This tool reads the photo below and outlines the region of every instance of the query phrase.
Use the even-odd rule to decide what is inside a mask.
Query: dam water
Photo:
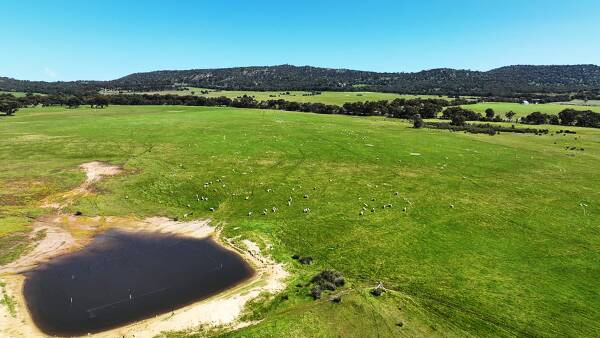
[[[89,245],[79,251],[58,257],[26,273],[23,292],[31,317],[40,330],[48,335],[73,336],[99,332],[172,311],[228,289],[252,277],[254,272],[240,255],[223,247],[211,238],[199,239],[159,233],[141,233],[110,230],[95,237]]]

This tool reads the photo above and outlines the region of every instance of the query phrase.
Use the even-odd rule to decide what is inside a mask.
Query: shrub
[[[319,299],[321,298],[322,290],[320,286],[318,284],[311,289],[310,294],[313,298],[314,300]]]
[[[418,129],[423,127],[424,123],[423,119],[422,119],[420,114],[415,114],[413,118],[413,127]]]
[[[345,280],[341,273],[333,270],[324,270],[313,277],[311,281],[314,285],[310,292],[311,296],[315,299],[320,298],[321,293],[324,291],[333,291],[345,284]]]
[[[458,126],[464,126],[466,121],[465,117],[464,116],[459,114],[460,115],[456,115],[452,116],[451,123],[451,125]]]
[[[306,257],[300,257],[299,260],[300,263],[306,265],[308,265],[312,264],[313,260],[313,258],[309,256],[304,256]]]

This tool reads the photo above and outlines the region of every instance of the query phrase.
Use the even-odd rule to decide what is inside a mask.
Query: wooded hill
[[[485,72],[442,68],[410,73],[385,73],[304,66],[281,65],[277,66],[244,67],[213,69],[159,71],[136,73],[111,81],[44,82],[36,81],[23,81],[7,78],[0,78],[0,90],[49,93],[68,93],[94,91],[104,88],[119,90],[152,91],[186,86],[235,90],[292,90],[345,91],[360,90],[392,92],[411,94],[469,95],[484,96],[508,96],[524,93],[564,93],[589,92],[593,96],[600,94],[600,67],[595,65],[576,65],[532,66],[522,65],[502,67]]]

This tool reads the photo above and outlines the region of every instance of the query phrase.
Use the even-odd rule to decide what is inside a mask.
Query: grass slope
[[[292,274],[285,300],[280,295],[271,301],[254,303],[247,317],[264,321],[230,334],[237,336],[499,336],[600,336],[600,266],[600,174],[600,131],[576,128],[578,135],[475,135],[433,130],[416,130],[399,120],[227,108],[152,106],[112,106],[105,109],[66,109],[57,107],[22,109],[14,117],[0,119],[0,183],[3,199],[13,201],[11,205],[0,205],[0,216],[19,230],[18,219],[27,220],[43,212],[36,207],[44,196],[76,186],[83,178],[76,165],[96,159],[124,165],[129,174],[101,181],[97,194],[80,200],[71,208],[89,214],[185,217],[192,218],[210,217],[225,224],[224,236],[239,236],[274,245],[268,253],[286,264]],[[311,300],[305,283],[317,272],[327,267],[342,271],[349,282],[341,304]],[[304,266],[289,258],[293,253],[315,257],[314,265]],[[391,291],[376,299],[367,292],[380,281]],[[567,151],[564,146],[582,147],[586,151]],[[260,211],[274,207],[280,209],[263,216]],[[359,216],[362,205],[367,202],[369,211]],[[208,197],[208,201],[198,201],[196,195]],[[394,207],[381,209],[388,202]]]

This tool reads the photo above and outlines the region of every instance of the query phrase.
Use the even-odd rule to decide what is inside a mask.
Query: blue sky
[[[140,1],[84,0],[78,1],[56,0],[52,1],[0,0],[0,28],[4,39],[0,53],[0,75],[33,80],[113,79],[135,72],[168,69],[208,68],[257,65],[293,64],[380,71],[414,71],[442,67],[484,70],[511,64],[561,64],[600,63],[600,1],[596,0],[520,0],[439,1],[433,0],[407,1],[217,1]]]

